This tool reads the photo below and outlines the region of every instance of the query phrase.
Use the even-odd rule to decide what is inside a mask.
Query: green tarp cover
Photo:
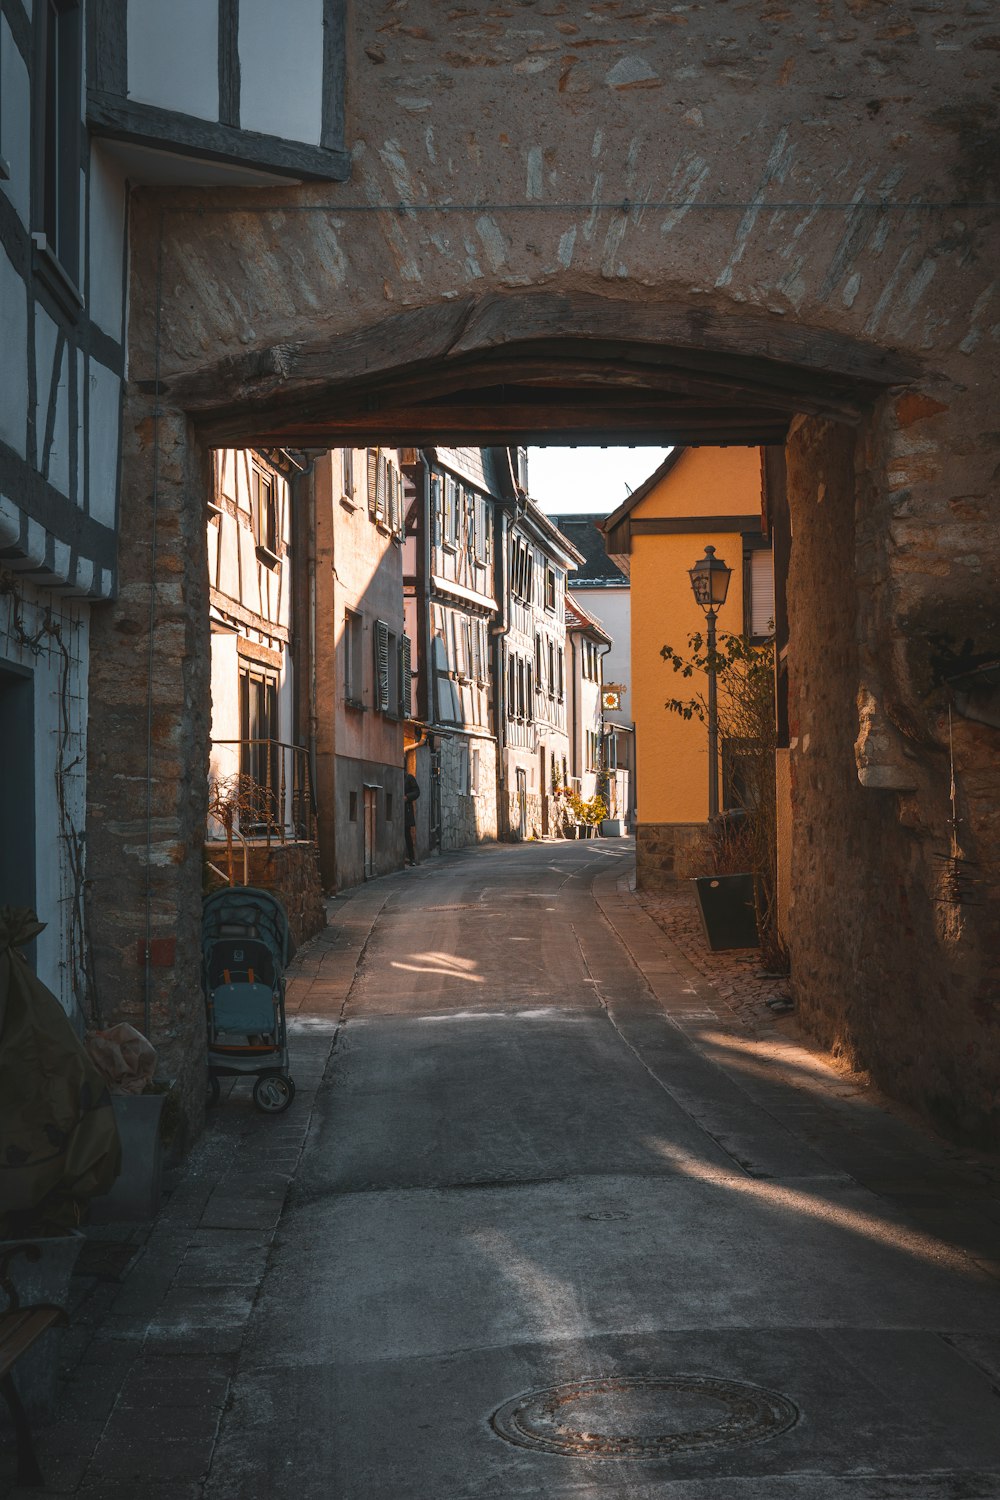
[[[19,949],[30,942],[44,927],[29,909],[0,908],[0,1238],[57,1233],[78,1225],[92,1196],[108,1192],[120,1169],[121,1149],[107,1084],[88,1057],[60,1003],[32,971]]]

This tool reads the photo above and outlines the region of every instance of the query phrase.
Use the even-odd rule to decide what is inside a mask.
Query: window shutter
[[[751,587],[751,608],[750,612],[751,634],[755,636],[771,636],[774,632],[775,605],[773,567],[773,555],[770,549],[757,549],[751,555],[750,577]]]
[[[386,513],[386,494],[388,467],[386,458],[379,452],[377,456],[376,470],[375,519],[378,523],[384,520]]]
[[[389,630],[388,623],[377,619],[375,626],[375,664],[376,686],[376,708],[383,712],[387,712],[389,707],[389,651],[388,646]]]
[[[375,519],[376,499],[378,484],[378,474],[379,454],[378,449],[368,448],[367,453],[367,499],[369,518]]]
[[[408,718],[411,712],[412,678],[411,671],[411,643],[409,637],[404,634],[400,639],[399,648],[400,700],[402,716]]]

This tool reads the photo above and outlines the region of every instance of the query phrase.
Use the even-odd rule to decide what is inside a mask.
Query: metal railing
[[[314,842],[316,837],[316,807],[307,747],[290,744],[271,738],[211,740],[212,749],[238,751],[238,769],[215,778],[210,806],[210,819],[244,840],[285,843],[291,841]]]

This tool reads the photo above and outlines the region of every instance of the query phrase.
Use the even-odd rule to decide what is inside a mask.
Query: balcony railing
[[[292,841],[316,841],[316,809],[307,748],[268,738],[211,741],[213,751],[228,752],[214,771],[209,821],[245,840],[285,843]],[[226,775],[225,764],[229,760],[234,768]]]

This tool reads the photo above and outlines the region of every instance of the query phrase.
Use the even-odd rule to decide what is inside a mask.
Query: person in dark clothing
[[[416,778],[413,774],[406,772],[404,786],[405,811],[404,822],[404,832],[407,864],[412,866],[417,863],[415,849],[415,803],[420,794],[419,785]]]

